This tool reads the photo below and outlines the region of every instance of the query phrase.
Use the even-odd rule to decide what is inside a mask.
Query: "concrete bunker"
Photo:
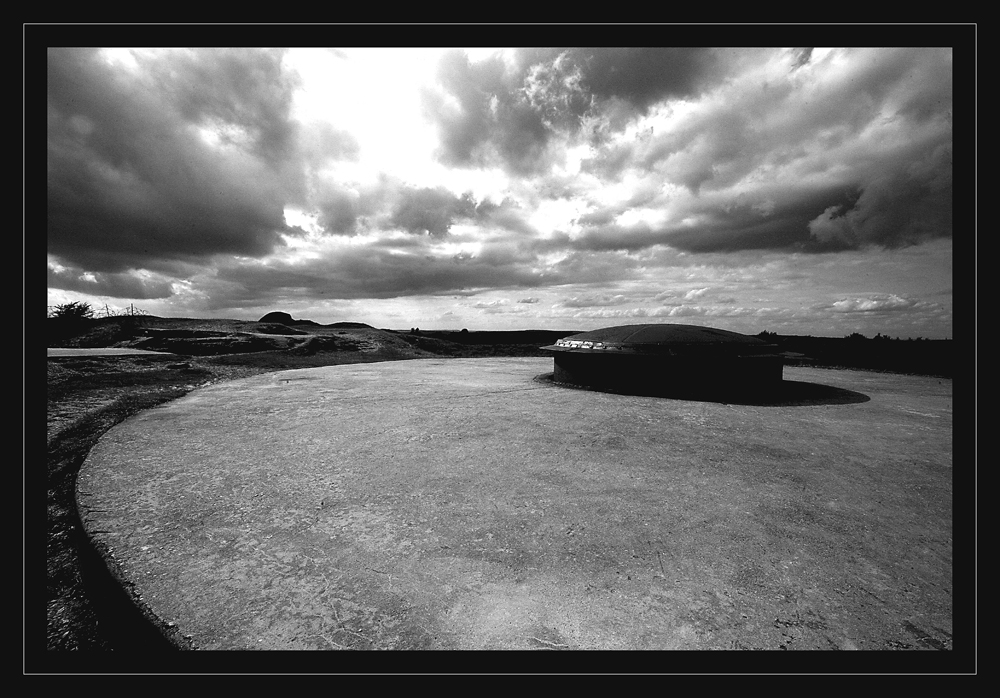
[[[718,396],[770,392],[779,387],[783,379],[783,357],[776,346],[756,337],[704,326],[673,324],[642,324],[610,327],[569,336],[544,349],[554,352],[553,380],[558,383],[617,392],[670,396]]]

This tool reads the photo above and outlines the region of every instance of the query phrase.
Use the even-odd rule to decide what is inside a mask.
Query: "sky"
[[[161,317],[256,319],[273,310],[322,323],[353,321],[389,329],[524,329],[587,330],[622,324],[681,322],[747,333],[952,338],[952,48],[646,48],[546,49],[314,48],[47,49],[47,305],[86,301],[101,313],[130,307]]]

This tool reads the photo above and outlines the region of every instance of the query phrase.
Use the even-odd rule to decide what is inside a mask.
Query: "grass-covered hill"
[[[144,315],[87,319],[69,324],[53,318],[48,319],[48,347],[98,348],[103,347],[129,348],[166,352],[186,356],[213,356],[270,353],[284,358],[307,357],[322,353],[360,353],[370,360],[379,357],[389,359],[444,357],[510,356],[549,356],[541,348],[575,331],[532,330],[507,332],[430,332],[378,329],[360,322],[338,322],[324,326],[308,320],[295,320],[283,313],[270,313],[257,321],[178,318],[166,318]]]

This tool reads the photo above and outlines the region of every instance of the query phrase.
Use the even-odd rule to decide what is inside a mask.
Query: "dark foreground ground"
[[[209,384],[286,369],[431,357],[547,356],[537,349],[560,335],[503,337],[504,342],[490,344],[478,333],[441,337],[426,333],[391,333],[364,327],[252,327],[260,323],[205,324],[199,321],[170,321],[154,318],[145,322],[107,323],[90,332],[52,343],[65,346],[117,346],[174,352],[173,356],[129,356],[50,359],[47,363],[47,509],[46,524],[45,646],[48,651],[155,652],[177,650],[131,603],[83,535],[74,499],[76,473],[92,447],[107,430],[133,415]],[[901,647],[897,649],[952,649],[932,642],[930,646]]]

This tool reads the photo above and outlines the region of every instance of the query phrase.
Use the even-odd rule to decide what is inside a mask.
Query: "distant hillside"
[[[578,333],[578,331],[525,330],[521,331],[423,331],[415,329],[410,331],[390,331],[404,341],[418,349],[442,356],[475,358],[480,357],[512,356],[529,357],[550,357],[551,353],[541,348],[554,344],[557,339]]]
[[[374,355],[388,359],[441,357],[468,358],[505,356],[552,357],[551,353],[541,348],[578,331],[531,330],[509,331],[398,331],[377,329],[360,322],[340,322],[322,325],[306,320],[296,320],[286,313],[269,313],[259,321],[215,319],[163,318],[148,315],[99,318],[84,321],[67,334],[65,327],[51,318],[47,320],[48,346],[89,348],[110,347],[145,349],[191,356],[206,356],[271,353],[275,356],[311,356],[336,352],[343,357],[355,352],[361,360],[373,360]],[[952,377],[957,358],[952,340],[901,340],[884,337],[868,338],[858,335],[842,338],[779,335],[764,331],[757,335],[786,353],[785,365],[860,369]]]
[[[357,352],[360,356],[384,355],[388,358],[423,358],[431,355],[398,338],[394,334],[375,329],[361,323],[338,323],[334,327],[296,321],[294,327],[283,323],[217,319],[160,318],[155,316],[143,315],[91,319],[74,326],[72,334],[67,334],[61,324],[51,318],[47,320],[47,347],[96,348],[104,347],[131,348],[165,352],[191,356],[210,356],[259,353],[290,354],[295,356],[334,352]]]
[[[581,330],[562,331],[558,330],[526,330],[504,331],[469,331],[465,330],[457,331],[417,331],[411,333],[421,336],[444,340],[467,346],[472,345],[505,345],[528,344],[542,346],[554,344],[558,339],[581,332]]]

